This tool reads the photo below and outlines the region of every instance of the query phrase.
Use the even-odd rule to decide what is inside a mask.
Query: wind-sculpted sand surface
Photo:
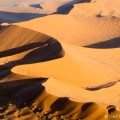
[[[12,23],[17,22],[30,20],[34,18],[42,17],[48,15],[56,13],[63,14],[65,14],[69,12],[72,8],[75,3],[85,2],[89,0],[1,0],[0,3],[0,23],[5,22]]]
[[[44,17],[22,22],[11,24],[3,23],[0,27],[0,119],[3,120],[120,120],[120,93],[119,91],[120,85],[120,25],[119,10],[119,1],[116,0],[115,3],[111,0],[108,3],[107,0],[98,0],[96,1],[92,1],[88,3],[76,4],[68,14],[61,15],[55,14]],[[104,8],[109,5],[111,9],[118,9],[113,14],[106,12],[107,8]],[[101,8],[96,5],[105,6],[100,13]]]

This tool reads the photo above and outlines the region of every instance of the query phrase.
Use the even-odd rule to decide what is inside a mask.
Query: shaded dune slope
[[[30,20],[36,18],[45,16],[45,14],[40,13],[42,14],[36,13],[18,13],[7,11],[0,11],[0,23],[5,23],[3,22],[11,23],[25,21]]]

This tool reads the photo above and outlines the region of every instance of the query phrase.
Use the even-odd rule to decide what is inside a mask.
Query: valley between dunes
[[[120,28],[119,7],[111,0],[107,4],[106,0],[97,0],[96,2],[92,1],[88,3],[76,4],[67,15],[60,15],[56,14],[34,19],[28,21],[20,22],[8,25],[2,24],[0,27],[0,120],[120,120],[120,90],[119,92],[120,84]],[[119,0],[115,0],[118,6],[120,6]]]

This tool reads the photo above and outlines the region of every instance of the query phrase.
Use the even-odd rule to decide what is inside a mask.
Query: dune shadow
[[[1,109],[0,110],[0,119],[4,118],[4,113],[9,116],[10,115],[17,111],[16,115],[20,118],[20,116],[25,116],[29,114],[29,115],[31,114],[37,116],[39,119],[39,114],[41,117],[41,115],[45,117],[46,119],[43,120],[49,120],[51,115],[56,116],[59,118],[62,118],[60,117],[67,114],[69,117],[65,119],[68,119],[74,117],[79,118],[79,116],[76,116],[74,112],[80,110],[81,106],[81,104],[80,103],[72,102],[69,98],[65,97],[56,97],[46,92],[45,87],[41,84],[47,81],[47,79],[45,78],[30,78],[28,79],[22,79],[14,81],[4,82],[5,83],[0,83],[0,108],[3,108]],[[50,99],[51,97],[53,100],[52,102]],[[70,115],[69,114],[69,112],[73,112]],[[77,109],[74,108],[77,106]],[[5,112],[8,111],[9,109],[9,112]],[[70,104],[70,108],[69,106]],[[12,111],[11,109],[12,107]],[[49,109],[46,109],[47,108]]]
[[[70,2],[59,7],[58,7],[56,12],[54,13],[61,14],[67,14],[74,8],[74,4],[84,3],[85,2],[89,2],[89,0],[81,0],[83,1]]]
[[[15,48],[9,49],[2,51],[0,51],[0,57],[4,57],[8,56],[13,55],[24,52],[28,50],[36,48],[40,48],[48,46],[51,47],[49,46],[53,45],[53,43],[57,44],[57,46],[61,46],[61,50],[62,48],[62,47],[60,43],[56,40],[52,38],[50,38],[47,40],[38,42],[26,44]]]
[[[2,65],[0,65],[0,79],[2,79],[8,75],[13,67],[18,65],[29,64],[40,62],[48,61],[51,60],[60,58],[64,56],[64,51],[60,43],[57,41],[51,38],[43,42],[32,43],[27,45],[23,45],[23,46],[7,50],[0,52],[0,57],[3,57],[17,54],[22,52],[27,51],[32,49],[32,51],[31,51],[21,58],[14,61],[8,61]]]
[[[110,82],[99,86],[90,88],[86,88],[85,90],[94,91],[100,90],[101,89],[108,88],[115,85],[116,83],[120,82],[120,80],[117,81],[113,82]]]
[[[70,5],[69,3],[64,5],[63,5],[57,8],[57,11],[54,13],[59,14],[67,14],[73,9],[73,5]]]
[[[100,48],[98,49],[107,48],[119,48],[120,46],[120,37],[116,37],[118,38],[115,38],[105,41],[93,44],[85,46],[83,47],[94,48]]]
[[[65,107],[69,101],[69,98],[67,97],[60,97],[62,98],[58,98],[51,106],[51,109],[54,111],[60,111],[65,109]]]
[[[10,12],[0,11],[0,24],[5,22],[10,23],[20,22],[30,20],[36,18],[42,17],[48,15],[50,15],[48,14],[34,13],[20,13]],[[91,0],[82,0],[82,1],[80,0],[79,2],[79,0],[75,2],[70,2],[59,7],[56,12],[50,14],[54,14],[56,13],[59,14],[68,14],[71,10],[73,8],[73,4],[88,2]],[[36,8],[39,9],[37,8],[42,9],[44,9],[39,5],[41,4],[31,4],[30,7]]]
[[[92,102],[86,102],[88,103],[84,103],[82,106],[81,110],[80,119],[82,119],[82,120],[89,116],[89,115],[94,113],[98,108],[98,105],[96,103]],[[86,113],[87,113],[87,114],[86,115]]]
[[[67,97],[59,97],[57,100],[52,103],[50,107],[51,111],[46,114],[47,117],[49,114],[53,114],[57,111],[62,111],[68,108],[65,107],[70,103],[70,99]]]
[[[112,105],[109,105],[107,108],[109,114],[116,111],[116,106]]]
[[[32,13],[20,13],[8,12],[0,11],[0,23],[5,23],[3,22],[11,23],[20,22],[30,20],[36,18],[45,16],[46,14]]]
[[[81,112],[85,112],[88,108],[94,104],[93,102],[89,102],[84,104],[83,105],[81,109]]]
[[[3,65],[2,67],[0,66],[1,69],[3,68],[3,70],[1,70],[0,71],[0,80],[1,80],[7,76],[11,73],[10,68],[5,68]]]
[[[0,83],[0,107],[7,106],[4,109],[0,110],[0,113],[7,109],[8,102],[9,103],[15,104],[18,109],[19,109],[23,107],[27,104],[28,106],[28,104],[32,103],[35,98],[43,91],[44,91],[45,88],[41,84],[47,80],[46,78],[30,78],[32,79],[27,79],[12,81]],[[26,104],[24,104],[25,102]]]
[[[30,7],[43,9],[41,5],[39,4],[31,4]]]
[[[26,62],[31,63],[32,63],[32,59],[33,61],[35,60],[33,59],[39,58],[36,60],[35,61],[36,62],[44,61],[56,58],[62,57],[64,56],[64,52],[62,46],[59,42],[54,40],[54,39],[51,38],[45,41],[46,42],[41,42],[31,43],[27,45],[25,45],[15,48],[3,51],[0,52],[0,57],[4,57],[17,54],[30,50],[33,50],[30,52],[21,59],[17,61],[21,62],[20,61],[28,60],[30,60]],[[8,63],[4,63],[6,64],[10,64],[10,62]],[[11,63],[13,62],[15,61],[11,61]]]

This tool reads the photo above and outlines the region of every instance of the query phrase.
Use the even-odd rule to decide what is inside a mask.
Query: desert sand
[[[98,48],[105,47],[111,47],[119,44],[119,40],[120,34],[119,32],[120,28],[120,20],[119,18],[110,16],[106,17],[88,17],[90,16],[80,14],[76,15],[76,12],[70,12],[70,14],[66,15],[52,15],[44,17],[25,22],[18,23],[16,24],[26,28],[41,32],[51,36],[59,40],[82,46],[89,46]],[[41,27],[38,28],[37,26],[38,25],[33,23],[38,23]],[[116,43],[112,44],[114,40],[114,42]],[[64,30],[63,28],[64,26]],[[52,31],[51,29],[52,27]],[[75,8],[76,10],[76,7]]]
[[[75,4],[68,14],[55,14],[22,22],[12,24],[2,23],[0,27],[0,91],[0,119],[7,120],[11,119],[14,120],[120,120],[120,93],[119,95],[120,81],[120,27],[119,8],[120,4],[119,0],[109,0],[109,2],[106,0],[94,0],[87,3],[83,3]],[[45,5],[48,9],[47,3]]]
[[[31,19],[45,16],[50,14],[59,13],[65,13],[69,11],[75,3],[84,2],[88,0],[11,0],[13,1],[7,0],[1,0],[0,3],[0,23],[3,22],[13,23],[15,22],[26,21]]]

